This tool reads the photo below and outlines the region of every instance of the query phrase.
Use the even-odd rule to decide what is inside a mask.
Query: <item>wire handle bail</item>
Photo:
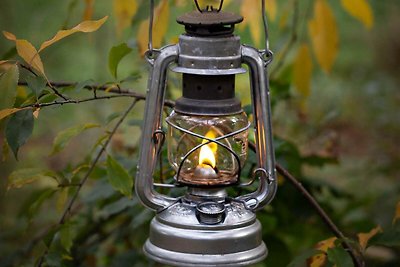
[[[273,53],[270,49],[269,44],[269,34],[267,18],[266,13],[266,7],[265,0],[261,0],[261,4],[262,16],[264,32],[265,40],[265,49],[260,51],[264,61],[265,67],[267,67],[271,62],[273,58]]]
[[[215,8],[211,5],[207,5],[203,10],[200,6],[198,2],[198,0],[194,0],[197,10],[201,13],[206,12],[220,12],[222,8],[224,0],[220,0],[220,3],[218,9],[213,9]]]
[[[148,48],[149,52],[147,56],[152,57],[153,55],[153,30],[154,12],[154,0],[150,0],[150,13],[149,22],[148,39]]]

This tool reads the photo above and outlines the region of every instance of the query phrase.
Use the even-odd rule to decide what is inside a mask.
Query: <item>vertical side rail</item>
[[[277,184],[275,166],[275,159],[273,145],[273,141],[271,121],[271,109],[269,95],[269,82],[264,61],[258,50],[254,48],[246,46],[242,46],[242,57],[245,64],[249,66],[252,97],[255,128],[255,138],[258,167],[259,168],[266,171],[260,172],[259,185],[256,191],[240,198],[246,201],[246,204],[254,209],[262,207],[270,203],[276,194],[277,188]]]
[[[167,69],[170,64],[178,60],[178,45],[173,45],[162,48],[154,61],[150,75],[146,95],[146,99],[144,117],[142,128],[141,145],[139,155],[139,159],[135,185],[136,194],[142,203],[149,208],[158,211],[167,207],[176,202],[176,199],[165,196],[158,193],[154,190],[153,183],[153,174],[156,167],[157,157],[157,152],[159,148],[159,140],[157,140],[156,131],[161,129],[161,123],[163,103],[165,95]]]

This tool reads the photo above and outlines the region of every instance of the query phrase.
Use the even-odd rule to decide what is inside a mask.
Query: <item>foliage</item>
[[[13,45],[0,60],[0,127],[3,146],[3,160],[7,167],[0,166],[7,175],[5,204],[15,211],[12,218],[0,217],[6,219],[4,225],[13,230],[0,232],[0,266],[26,266],[35,264],[46,266],[138,266],[151,265],[141,252],[141,248],[147,237],[148,225],[153,214],[141,206],[132,191],[135,176],[142,114],[136,103],[144,99],[143,90],[126,88],[145,88],[147,70],[143,66],[143,53],[148,49],[149,3],[145,0],[96,0],[70,0],[65,20],[54,36],[46,41],[19,39],[12,29],[2,28],[4,37]],[[348,51],[346,40],[341,33],[348,24],[359,24],[345,16],[351,16],[363,25],[359,32],[371,31],[380,14],[368,0],[342,0],[337,3],[328,0],[288,1],[267,0],[267,14],[271,29],[271,39],[277,40],[275,62],[270,72],[272,101],[275,114],[284,109],[284,118],[274,115],[276,157],[278,162],[296,176],[315,197],[344,231],[349,239],[343,240],[332,236],[299,192],[280,176],[280,190],[272,205],[260,211],[258,215],[263,227],[263,237],[270,251],[269,257],[257,266],[354,266],[345,246],[346,241],[373,266],[393,266],[400,260],[400,201],[395,210],[395,215],[378,216],[380,207],[374,203],[379,197],[388,196],[393,209],[400,189],[391,183],[382,191],[360,195],[328,179],[316,179],[317,169],[328,169],[341,162],[334,139],[326,137],[313,151],[313,141],[325,137],[322,133],[340,125],[326,123],[332,121],[327,113],[312,127],[312,109],[319,104],[311,97],[322,90],[316,86],[322,78],[332,82],[341,72],[340,54]],[[54,80],[59,71],[52,62],[52,57],[61,57],[63,44],[69,47],[76,33],[93,33],[83,41],[88,50],[93,49],[98,45],[93,39],[100,35],[105,43],[106,30],[113,33],[107,58],[97,65],[105,70],[96,78],[86,76],[81,80],[66,82]],[[163,45],[176,42],[178,34],[184,30],[173,22],[176,16],[193,8],[191,1],[179,0],[156,0],[153,43],[156,49]],[[263,36],[259,1],[251,0],[225,0],[226,9],[241,13],[246,18],[237,31],[243,41],[260,47]],[[169,181],[172,171],[168,166],[166,151],[163,151],[157,175],[159,180]],[[172,98],[179,94],[178,78],[170,74],[168,95]],[[251,153],[243,172],[245,180],[250,176],[256,163],[255,155]],[[247,91],[239,89],[237,93],[247,105],[250,98]],[[383,260],[368,253],[377,248],[385,251]],[[85,69],[78,64],[67,67],[82,75],[86,75]],[[77,48],[66,51],[66,58],[78,58]],[[237,76],[238,87],[247,88],[247,80]],[[78,24],[70,22],[81,16],[85,20]],[[73,105],[76,113],[70,114],[67,105]],[[84,103],[94,102],[90,109],[84,109]],[[219,1],[205,0],[201,4],[212,4]],[[126,65],[128,57],[135,64]],[[293,133],[300,138],[292,138],[288,132]],[[290,110],[297,115],[289,118]],[[299,131],[309,133],[306,138]],[[363,180],[356,187],[364,187]],[[39,50],[33,44],[40,42]]]

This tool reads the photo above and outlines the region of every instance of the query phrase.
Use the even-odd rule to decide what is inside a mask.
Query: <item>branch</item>
[[[97,163],[105,151],[113,136],[117,130],[129,113],[134,107],[139,99],[135,99],[122,116],[116,124],[112,130],[109,136],[99,152],[93,161],[89,169],[81,181],[77,186],[77,190],[73,196],[70,200],[61,217],[58,223],[58,225],[64,224],[79,194],[81,189],[86,182],[89,177],[94,169]],[[48,252],[49,248],[54,240],[54,236],[53,236],[47,248],[40,258],[37,265],[39,267],[41,267],[44,259]]]
[[[315,199],[299,181],[284,168],[279,164],[277,162],[276,167],[277,171],[295,187],[305,198],[314,209],[324,222],[337,238],[341,239],[343,247],[346,249],[352,258],[355,266],[360,267],[364,266],[364,262],[354,248],[350,244],[347,239],[344,235],[334,223],[332,220]]]
[[[323,221],[328,227],[334,235],[338,238],[342,240],[342,244],[343,246],[351,256],[355,266],[358,267],[364,267],[365,265],[362,258],[360,257],[358,252],[354,249],[347,240],[348,240],[335,224],[329,216],[323,209],[315,199],[301,183],[287,170],[277,162],[275,166],[279,174],[280,174],[294,186],[305,198],[314,209]],[[254,151],[256,150],[255,143],[249,142],[249,148]]]
[[[92,85],[85,85],[83,88],[88,90],[95,91],[99,90],[100,91],[116,94],[123,96],[127,96],[136,98],[138,100],[145,100],[146,98],[145,94],[143,94],[136,92],[131,89],[123,89],[116,85],[98,85],[94,84]],[[63,101],[54,101],[52,105],[57,105],[68,104],[73,103],[71,104],[76,104],[93,100],[102,99],[108,99],[104,96],[99,97],[95,95],[93,98],[81,100],[76,100],[66,99]],[[50,85],[55,88],[61,88],[75,86],[79,83],[74,82],[56,81],[50,81],[45,85],[51,88]],[[165,100],[164,105],[170,107],[174,107],[174,101],[169,100]],[[17,85],[25,86],[29,85],[24,81],[20,81]],[[49,106],[48,103],[43,103],[39,105],[45,106]],[[36,107],[40,107],[42,106],[32,105],[30,106]],[[107,97],[112,98],[114,97]]]

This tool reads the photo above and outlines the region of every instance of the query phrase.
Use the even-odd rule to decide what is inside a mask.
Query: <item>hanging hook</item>
[[[203,9],[201,8],[199,2],[198,4],[198,0],[194,0],[197,10],[201,13],[206,12],[214,12],[212,11],[220,12],[222,8],[224,1],[225,0],[220,0],[220,3],[218,8],[216,11],[212,5],[207,5],[205,9]]]

